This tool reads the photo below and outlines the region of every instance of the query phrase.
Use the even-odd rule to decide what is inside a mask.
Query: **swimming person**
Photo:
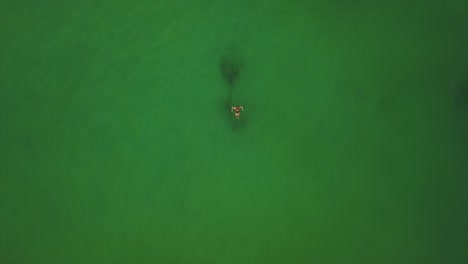
[[[239,119],[240,115],[240,111],[242,110],[243,112],[244,110],[243,106],[235,106],[231,108],[231,112],[233,112],[234,110],[236,118]]]

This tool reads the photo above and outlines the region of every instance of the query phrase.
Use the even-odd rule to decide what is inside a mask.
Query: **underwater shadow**
[[[223,111],[227,113],[227,117],[231,124],[232,130],[237,130],[241,129],[247,125],[247,120],[242,114],[240,119],[236,119],[231,111],[231,107],[233,106],[233,96],[235,91],[235,87],[238,82],[240,78],[240,74],[243,68],[243,61],[237,56],[232,55],[235,52],[231,52],[229,56],[226,55],[221,57],[219,61],[219,67],[220,73],[223,78],[225,82],[227,91],[227,95],[224,99],[224,104]]]

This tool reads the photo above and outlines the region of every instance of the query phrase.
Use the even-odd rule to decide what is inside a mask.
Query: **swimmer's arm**
[[[244,110],[243,106],[240,106],[240,108],[243,112]]]

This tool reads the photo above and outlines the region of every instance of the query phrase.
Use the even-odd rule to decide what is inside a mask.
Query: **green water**
[[[459,0],[368,1],[364,0],[294,1],[279,0],[237,1],[174,1],[124,0],[106,1],[0,0],[0,262],[6,264],[25,263],[328,263],[468,263],[468,1]],[[231,105],[243,105],[245,109],[238,121],[229,110]],[[222,75],[224,60],[234,80],[230,85]]]

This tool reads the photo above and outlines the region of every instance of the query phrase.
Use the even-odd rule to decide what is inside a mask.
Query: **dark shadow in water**
[[[462,113],[467,114],[468,108],[468,72],[466,77],[464,81],[460,83],[456,89],[455,96],[455,106],[457,111]]]
[[[227,56],[223,56],[220,60],[219,65],[221,73],[229,88],[230,88],[231,90],[238,80],[240,76],[240,71],[242,70],[243,66],[242,62],[238,59],[231,56],[231,57]]]
[[[458,130],[461,134],[460,140],[458,144],[462,149],[465,156],[468,157],[468,71],[463,81],[460,82],[455,91],[454,97],[454,106],[455,112],[459,121],[459,130]]]
[[[236,119],[234,115],[231,111],[231,107],[233,106],[233,95],[235,91],[235,86],[238,82],[240,77],[241,70],[243,69],[243,62],[238,56],[232,55],[236,53],[232,51],[229,56],[225,55],[220,58],[219,62],[219,66],[220,72],[222,76],[226,83],[227,91],[227,96],[224,101],[224,110],[227,114],[231,124],[233,130],[237,130],[245,127],[247,123],[247,119],[241,114],[241,119]]]

